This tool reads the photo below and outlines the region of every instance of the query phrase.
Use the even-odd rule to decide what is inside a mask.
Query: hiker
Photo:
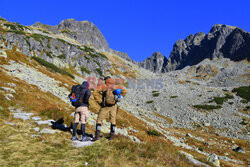
[[[74,119],[73,129],[72,140],[78,140],[76,135],[77,131],[77,127],[79,123],[80,121],[81,123],[81,131],[82,139],[79,140],[83,141],[87,141],[88,139],[85,133],[85,126],[87,121],[88,115],[89,99],[91,95],[91,93],[89,89],[89,83],[86,81],[85,81],[81,84],[83,85],[76,85],[72,87],[71,93],[69,96],[73,106],[75,106],[75,110]]]
[[[96,101],[100,104],[101,108],[98,115],[96,126],[95,138],[92,140],[95,141],[100,139],[100,132],[102,124],[102,122],[109,113],[109,117],[111,124],[109,140],[113,140],[115,132],[116,126],[116,116],[118,108],[117,104],[116,104],[118,100],[115,99],[115,95],[112,92],[120,88],[121,96],[125,96],[127,92],[124,88],[119,85],[114,85],[114,80],[110,77],[109,76],[104,78],[105,83],[101,85],[100,85],[95,89],[93,94]]]

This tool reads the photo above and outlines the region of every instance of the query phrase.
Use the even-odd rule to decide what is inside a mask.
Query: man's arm
[[[84,104],[85,102],[87,104],[91,95],[91,91],[88,89],[85,94],[84,100]]]

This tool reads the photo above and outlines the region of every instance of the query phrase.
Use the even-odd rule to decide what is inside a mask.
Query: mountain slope
[[[229,59],[222,58],[206,59],[194,66],[188,66],[183,69],[166,73],[154,73],[138,66],[130,60],[127,55],[117,51],[101,52],[96,48],[83,44],[65,35],[53,33],[49,28],[27,27],[0,19],[0,43],[1,47],[0,56],[0,95],[1,101],[0,108],[1,112],[0,123],[0,143],[4,151],[0,152],[0,164],[23,166],[27,163],[36,165],[40,162],[46,166],[59,166],[63,164],[67,166],[80,166],[87,162],[92,166],[150,166],[208,166],[207,157],[214,153],[218,156],[222,166],[244,166],[248,163],[249,145],[249,99],[247,95],[249,80],[249,61],[234,62]],[[90,77],[98,84],[98,79],[106,75],[110,75],[128,88],[128,94],[119,105],[117,124],[117,132],[118,136],[114,142],[108,142],[104,139],[83,149],[75,148],[75,144],[70,141],[70,131],[62,131],[51,129],[50,123],[51,119],[60,122],[63,117],[64,123],[59,125],[69,127],[72,122],[72,114],[74,110],[69,104],[67,97],[71,86],[80,83]],[[86,131],[93,134],[95,129],[95,121],[100,107],[91,96],[90,103],[90,114]],[[157,53],[145,64],[152,69],[160,72],[167,61],[163,56]],[[199,41],[205,35],[201,33],[195,37],[190,36],[184,43],[199,45]],[[110,124],[105,121],[102,129],[104,136],[108,135]],[[239,146],[245,150],[240,152],[232,151]],[[157,66],[150,64],[151,59],[161,65]],[[17,147],[23,143],[23,147]],[[161,61],[157,61],[158,56]]]

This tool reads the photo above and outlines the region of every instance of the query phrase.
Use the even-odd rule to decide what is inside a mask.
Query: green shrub
[[[74,76],[66,71],[62,69],[59,68],[53,64],[46,61],[38,57],[33,56],[32,59],[36,60],[38,63],[54,71],[55,72],[60,73],[64,75],[67,75],[74,79]]]
[[[30,46],[30,43],[28,38],[24,38],[24,39],[29,46]]]
[[[229,94],[225,94],[225,96],[223,97],[212,97],[214,98],[210,101],[208,102],[214,102],[219,105],[221,105],[229,99],[235,98],[233,96]]]
[[[92,60],[97,64],[100,68],[100,63],[95,60]]]
[[[84,51],[86,52],[90,52],[88,53],[92,52],[95,52],[95,50],[86,46],[84,46]]]
[[[7,21],[7,20],[1,17],[0,16],[0,21]]]
[[[147,134],[149,135],[158,136],[158,137],[162,135],[158,132],[154,130],[147,130]]]
[[[81,71],[86,73],[89,74],[92,72],[90,71],[84,67],[81,67]]]
[[[56,39],[64,44],[67,43],[65,40],[59,38]]]
[[[239,102],[243,103],[248,103],[248,101],[244,99]]]
[[[99,68],[96,69],[96,70],[100,76],[103,76],[102,70]]]
[[[148,104],[155,102],[152,100],[150,101],[146,101],[147,105]]]
[[[153,95],[152,93],[153,97],[158,97],[160,95],[159,91],[158,93],[153,93]]]
[[[177,98],[179,96],[170,96],[170,98]]]
[[[53,58],[53,56],[52,52],[45,51],[46,55],[51,58]]]
[[[44,33],[49,34],[49,32],[44,30],[41,31]]]
[[[204,151],[203,148],[199,147],[198,150],[202,152]]]
[[[25,35],[25,32],[16,30],[0,30],[2,32],[10,32],[22,35]]]
[[[244,117],[241,122],[239,124],[243,125],[247,125],[248,123]]]
[[[231,95],[227,93],[225,95],[226,100],[227,99],[233,99],[234,98],[233,95]]]
[[[66,55],[64,54],[60,54],[62,55],[56,56],[61,59],[66,59]]]
[[[99,57],[98,56],[97,54],[90,52],[89,51],[89,56],[94,59],[95,58]]]
[[[231,91],[235,93],[236,93],[237,96],[239,96],[244,99],[248,101],[250,101],[250,86],[243,86],[241,87],[235,88]]]
[[[225,99],[224,97],[214,97],[212,98],[214,99],[209,102],[214,102],[220,105],[222,105],[224,103]]]
[[[47,46],[50,50],[51,48],[51,47],[49,43],[48,42]]]
[[[194,105],[193,107],[200,109],[211,110],[215,109],[219,109],[222,107],[218,105],[219,106],[209,105]]]
[[[17,31],[18,30],[16,26],[12,24],[6,23],[3,24],[3,25],[11,29],[12,30]]]
[[[34,40],[38,41],[38,43],[39,41],[42,46],[42,41],[44,38],[43,35],[34,33],[34,35],[33,33],[30,37],[34,38]],[[41,39],[42,39],[42,40],[41,40]]]

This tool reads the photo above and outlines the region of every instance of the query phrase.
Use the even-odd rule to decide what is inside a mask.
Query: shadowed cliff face
[[[139,62],[138,65],[146,69],[150,70],[154,72],[165,72],[164,66],[165,67],[168,61],[166,57],[161,54],[160,52],[155,52],[153,55],[142,62]]]
[[[151,70],[155,72],[164,72],[182,69],[187,66],[195,65],[207,58],[211,59],[218,58],[229,58],[234,61],[244,60],[245,59],[250,60],[250,33],[243,30],[239,28],[231,26],[218,24],[213,26],[209,33],[207,34],[200,32],[194,35],[190,35],[184,40],[179,40],[174,44],[173,49],[169,57],[168,61],[164,61],[167,63],[160,63],[163,57],[154,57],[158,60],[154,60],[153,58],[146,59],[141,66],[147,69]],[[151,67],[159,67],[161,66],[160,70],[157,68],[155,69]]]

